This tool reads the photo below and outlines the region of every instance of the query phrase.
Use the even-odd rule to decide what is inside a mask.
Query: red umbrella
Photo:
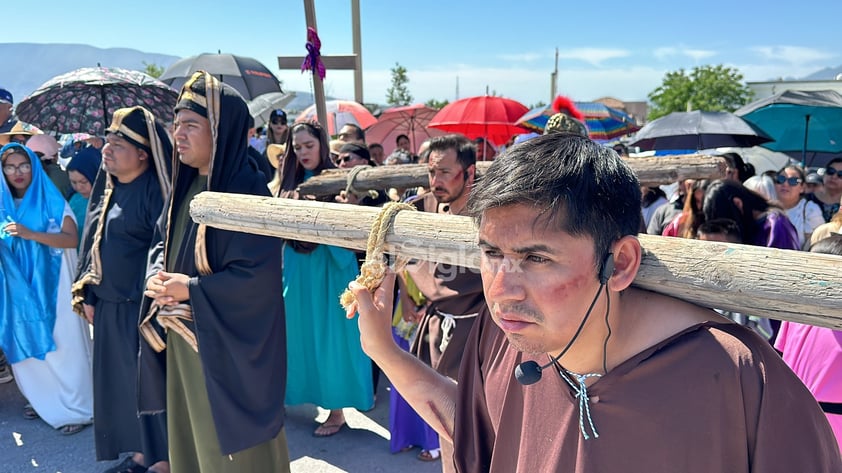
[[[409,137],[411,152],[416,153],[421,143],[431,137],[445,135],[444,131],[426,127],[435,114],[439,111],[421,104],[388,108],[381,114],[376,123],[366,130],[366,142],[371,143],[379,143],[383,146],[385,155],[388,156],[396,147],[396,138],[402,134]]]
[[[513,135],[524,133],[525,129],[515,125],[516,121],[528,111],[527,107],[516,101],[498,96],[478,96],[458,100],[445,106],[433,118],[427,126],[453,133],[460,133],[471,139],[482,137],[496,146],[504,145]]]
[[[329,136],[335,136],[345,124],[350,123],[358,125],[363,130],[375,124],[377,120],[364,106],[354,101],[340,100],[329,100],[325,102],[327,114],[328,132]],[[315,103],[301,112],[297,117],[295,121],[297,123],[308,121],[317,121],[316,108]]]

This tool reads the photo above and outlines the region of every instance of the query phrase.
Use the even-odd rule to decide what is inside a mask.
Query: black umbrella
[[[177,90],[197,71],[203,70],[217,77],[220,81],[229,85],[235,89],[248,101],[260,95],[273,92],[282,92],[278,79],[265,65],[253,58],[228,54],[213,54],[206,53],[182,59],[166,69],[159,79]]]
[[[643,150],[699,150],[722,147],[750,147],[772,141],[763,131],[734,114],[726,112],[690,111],[692,112],[675,112],[650,122],[637,132],[633,139],[632,146],[638,146]]]

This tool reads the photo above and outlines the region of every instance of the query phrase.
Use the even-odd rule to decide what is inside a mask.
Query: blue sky
[[[785,77],[801,77],[823,68],[842,65],[842,2],[835,0],[779,3],[735,0],[622,2],[607,0],[597,2],[556,0],[542,2],[430,0],[424,1],[360,0],[361,14],[365,101],[383,103],[390,80],[389,70],[397,61],[409,70],[409,88],[416,101],[455,99],[458,76],[460,98],[484,94],[487,89],[530,105],[539,101],[548,102],[555,47],[559,49],[558,92],[583,101],[609,95],[624,100],[642,100],[660,84],[666,72],[708,64],[722,64],[737,68],[749,82]],[[42,0],[25,6],[19,2],[6,7],[6,18],[0,42],[79,43],[102,47],[128,47],[147,52],[184,56],[220,51],[255,57],[272,69],[289,90],[310,90],[309,77],[297,71],[278,71],[276,56],[305,54],[306,32],[302,0],[256,2],[173,0],[147,0],[128,2]],[[315,0],[322,55],[352,53],[350,0]],[[343,98],[353,98],[353,73],[327,70],[326,93]]]

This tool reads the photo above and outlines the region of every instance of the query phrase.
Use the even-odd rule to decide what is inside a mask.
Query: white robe
[[[44,360],[28,358],[12,365],[15,380],[21,392],[42,419],[55,429],[70,424],[88,424],[92,422],[93,412],[93,396],[92,359],[93,349],[90,325],[72,310],[71,301],[71,290],[77,259],[76,248],[64,249],[57,294],[56,319],[53,336],[57,349],[48,353]],[[74,218],[70,207],[66,205],[64,217]]]

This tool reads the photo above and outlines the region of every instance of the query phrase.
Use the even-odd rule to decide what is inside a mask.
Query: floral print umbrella
[[[142,72],[117,68],[96,67],[78,69],[52,78],[19,103],[16,109],[16,118],[45,130],[61,133],[73,133],[82,132],[100,136],[104,135],[115,109],[142,105],[164,122],[171,122],[178,92],[162,82]]]

